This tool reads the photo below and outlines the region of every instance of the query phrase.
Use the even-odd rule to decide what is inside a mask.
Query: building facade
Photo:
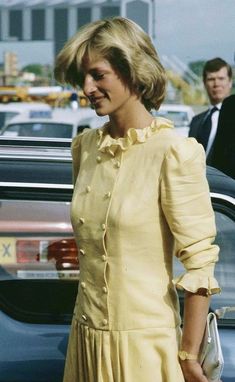
[[[45,1],[41,0],[1,0],[0,5],[0,43],[21,42],[53,42],[53,47],[54,55],[58,52],[66,41],[70,37],[83,25],[89,22],[107,17],[119,15],[130,18],[135,21],[154,39],[154,26],[155,0],[92,0],[88,1],[80,0],[69,0],[65,1],[59,0],[49,0]]]

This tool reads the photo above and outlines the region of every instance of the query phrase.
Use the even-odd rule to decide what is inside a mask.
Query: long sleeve
[[[218,254],[219,250],[218,246],[213,244],[216,234],[215,219],[209,195],[209,189],[205,174],[205,156],[203,148],[192,138],[187,138],[170,147],[165,156],[162,168],[161,189],[161,202],[164,213],[171,231],[175,240],[175,254],[183,264],[186,272],[173,280],[177,288],[187,290],[194,293],[200,288],[205,288],[208,294],[218,293],[220,289],[217,282],[214,277],[214,268],[215,264],[218,260]]]
[[[81,144],[82,134],[78,134],[72,141],[71,149],[73,168],[73,184],[75,185],[79,170],[80,164],[81,148]]]

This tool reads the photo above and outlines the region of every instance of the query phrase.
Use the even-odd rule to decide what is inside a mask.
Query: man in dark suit
[[[212,165],[212,158],[214,158],[213,149],[214,151],[214,144],[217,133],[217,128],[220,110],[223,100],[230,95],[232,84],[232,68],[227,62],[220,58],[215,58],[206,62],[203,71],[203,80],[211,105],[209,109],[193,117],[190,125],[189,136],[196,138],[198,142],[202,144],[205,150],[207,159],[207,164]]]
[[[226,174],[235,179],[235,94],[230,96],[224,100],[222,105],[219,117],[217,132],[214,142],[213,152],[211,159],[211,166],[217,168]]]

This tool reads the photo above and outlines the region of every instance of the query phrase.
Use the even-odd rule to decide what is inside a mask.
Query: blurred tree
[[[43,86],[53,85],[53,71],[52,66],[48,65],[44,65],[38,64],[34,63],[36,64],[29,64],[22,68],[21,72],[24,73],[24,72],[29,73],[33,73],[35,76],[34,85],[37,86]]]
[[[44,70],[45,70],[43,65],[39,64],[29,64],[22,68],[23,73],[24,72],[28,72],[33,73],[38,76],[42,76],[44,74]]]
[[[193,105],[204,105],[208,103],[207,99],[203,85],[190,84],[182,77],[177,73],[176,73],[171,70],[167,70],[167,75],[168,79],[176,91],[177,100],[176,101],[184,104]]]

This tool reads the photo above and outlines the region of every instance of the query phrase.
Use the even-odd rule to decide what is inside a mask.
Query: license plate
[[[11,264],[16,263],[16,240],[15,238],[7,237],[1,237],[0,240],[0,264]]]

